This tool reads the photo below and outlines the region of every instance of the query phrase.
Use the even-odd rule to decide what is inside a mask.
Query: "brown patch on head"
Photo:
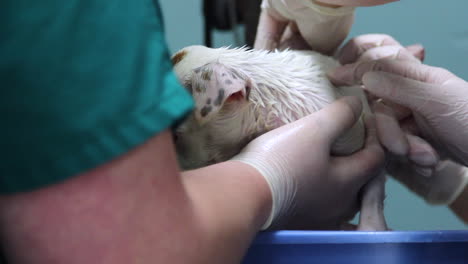
[[[201,76],[203,80],[209,81],[211,80],[211,76],[213,72],[211,69],[208,69],[204,71],[203,72]]]
[[[202,87],[199,83],[195,83],[195,91],[198,93],[202,93],[203,92],[203,88]]]
[[[187,54],[187,51],[181,51],[177,53],[171,58],[173,59],[171,59],[173,66],[174,66],[184,59],[184,58]]]

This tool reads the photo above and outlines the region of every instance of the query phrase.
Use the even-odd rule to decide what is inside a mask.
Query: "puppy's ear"
[[[235,104],[239,107],[248,102],[253,83],[251,79],[241,72],[217,62],[213,62],[205,65],[194,70],[191,77],[191,86],[192,94],[194,98],[196,107],[194,115],[197,121],[202,125],[210,120],[227,104]]]

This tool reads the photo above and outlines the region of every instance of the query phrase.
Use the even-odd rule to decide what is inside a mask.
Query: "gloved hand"
[[[295,49],[311,49],[322,53],[331,55],[347,36],[354,21],[354,11],[355,7],[360,6],[381,5],[396,0],[359,0],[355,1],[323,0],[318,1],[304,0],[263,0],[261,5],[262,9],[259,20],[254,48],[259,49],[273,50],[276,48],[285,48],[289,47]]]
[[[455,201],[466,187],[468,182],[468,168],[449,160],[440,161],[435,168],[433,174],[429,177],[415,167],[408,164],[407,161],[401,160],[397,162],[393,161],[388,163],[387,170],[394,178],[431,204],[438,205],[447,205]]]
[[[389,36],[381,35],[365,35],[352,40],[340,52],[339,58],[342,63],[353,63],[338,68],[329,75],[335,84],[346,84],[363,83],[364,88],[376,98],[383,98],[383,100],[374,104],[379,139],[390,152],[395,155],[389,163],[388,169],[394,177],[431,203],[440,204],[450,204],[467,185],[466,168],[451,161],[439,161],[433,145],[438,152],[466,165],[468,160],[468,143],[459,136],[468,133],[468,108],[466,103],[468,99],[468,84],[446,70],[425,65],[411,57],[411,52],[421,58],[425,55],[423,50],[414,47],[405,49]],[[414,135],[419,135],[431,142],[432,146],[422,139]]]
[[[358,98],[352,97],[344,97],[336,102],[304,118],[271,131],[255,139],[238,155],[232,159],[249,164],[258,170],[265,178],[269,185],[272,195],[272,206],[271,213],[263,228],[286,226],[300,228],[338,228],[343,221],[349,220],[359,209],[358,192],[367,181],[381,171],[384,160],[384,152],[377,140],[373,123],[368,120],[366,142],[364,148],[349,156],[334,157],[330,155],[331,146],[337,138],[351,128],[357,121],[361,115],[362,105]]]
[[[445,69],[433,67],[416,62],[384,58],[373,61],[362,61],[341,67],[330,74],[335,83],[350,84],[362,81],[365,90],[389,102],[410,108],[419,131],[439,152],[464,165],[468,165],[468,140],[463,136],[468,134],[468,83]]]
[[[436,152],[432,146],[417,136],[411,136],[401,129],[399,121],[404,119],[404,129],[408,128],[408,121],[411,114],[411,110],[389,101],[384,102],[378,97],[369,93],[368,95],[369,103],[374,111],[377,122],[377,130],[380,141],[392,154],[403,156],[407,156],[410,160],[415,161],[413,165],[420,166],[419,170],[426,171],[426,175],[432,173],[431,167],[435,167],[438,161],[438,157]],[[420,63],[424,58],[424,48],[419,45],[415,45],[404,47],[397,41],[388,35],[378,34],[369,34],[359,36],[350,40],[338,53],[337,58],[341,64],[360,63],[367,61],[372,62],[383,58]],[[342,66],[328,75],[334,83],[338,85],[359,83],[359,80],[343,80],[341,74]]]
[[[292,35],[296,34],[301,36],[305,43],[312,49],[325,54],[330,54],[338,47],[348,34],[352,25],[354,17],[354,7],[347,7],[333,8],[320,5],[311,0],[262,0],[262,6],[254,48],[259,49],[273,50],[278,48],[286,28],[290,24],[288,28]],[[283,38],[290,38],[286,36]]]

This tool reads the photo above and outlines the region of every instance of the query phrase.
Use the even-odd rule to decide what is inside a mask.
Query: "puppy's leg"
[[[383,231],[388,229],[386,223],[384,215],[383,204],[385,197],[385,188],[386,176],[383,171],[380,175],[374,178],[365,185],[363,190],[361,206],[360,217],[358,226],[357,230],[362,231]]]

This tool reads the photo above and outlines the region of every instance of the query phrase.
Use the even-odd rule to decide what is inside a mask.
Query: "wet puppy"
[[[365,111],[369,111],[364,93],[359,87],[336,87],[327,79],[326,72],[337,66],[338,62],[332,58],[313,51],[297,51],[289,50],[272,52],[256,50],[219,48],[215,49],[199,46],[190,46],[176,53],[172,58],[176,74],[181,82],[191,93],[195,101],[195,110],[175,131],[177,153],[182,169],[192,169],[227,160],[237,154],[252,139],[268,131],[301,118],[322,108],[344,95],[355,95],[361,98],[365,106]],[[385,177],[381,176],[368,185],[364,194],[363,201],[373,200],[366,203],[373,210],[368,214],[362,214],[368,219],[376,215],[378,226],[367,221],[366,226],[381,230],[385,229],[382,206],[383,202]],[[363,122],[359,121],[333,145],[332,152],[337,155],[346,155],[361,149],[364,143],[365,133]],[[365,199],[366,193],[373,193],[373,199]],[[378,207],[381,212],[374,212]]]

